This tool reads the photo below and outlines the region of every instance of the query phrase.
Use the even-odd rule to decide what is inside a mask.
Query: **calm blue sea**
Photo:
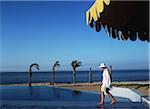
[[[114,70],[112,76],[113,77],[113,81],[145,81],[149,80],[149,70]],[[0,72],[0,84],[6,84],[23,83],[27,83],[28,79],[28,72]],[[72,71],[62,71],[60,72],[56,72],[55,75],[55,82],[60,83],[64,82],[68,83],[72,83]],[[32,82],[47,82],[51,81],[51,72],[33,72],[32,78]],[[88,82],[88,75],[89,71],[77,71],[77,82]],[[92,78],[93,82],[96,82],[101,81],[101,72],[99,71],[93,71],[92,74]]]

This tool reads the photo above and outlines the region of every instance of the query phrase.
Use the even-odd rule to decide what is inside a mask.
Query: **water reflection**
[[[7,100],[14,101],[15,100],[22,103],[23,100],[32,102],[36,101],[48,101],[48,105],[49,103],[51,105],[49,101],[52,101],[52,106],[54,102],[60,106],[64,105],[65,102],[67,104],[64,106],[79,106],[79,107],[83,106],[87,107],[87,109],[108,109],[117,109],[124,108],[128,109],[132,107],[134,107],[138,109],[147,109],[149,108],[142,103],[133,103],[128,100],[128,99],[116,97],[119,102],[114,105],[113,105],[109,103],[110,101],[106,95],[106,97],[104,105],[97,105],[97,104],[99,100],[99,94],[97,94],[85,92],[74,90],[69,90],[60,88],[52,87],[46,87],[40,86],[42,87],[36,86],[29,87],[23,86],[1,86],[0,89],[1,100]],[[3,102],[3,106],[4,105],[8,103]],[[39,102],[41,103],[43,102]]]
[[[60,93],[61,95],[60,90],[56,89],[58,88],[52,87],[52,95],[56,97],[58,100],[60,97]],[[50,94],[51,96],[51,93]]]
[[[73,90],[72,93],[73,96],[77,96],[82,95],[81,91]]]
[[[32,86],[28,88],[30,96],[32,96],[33,95]]]

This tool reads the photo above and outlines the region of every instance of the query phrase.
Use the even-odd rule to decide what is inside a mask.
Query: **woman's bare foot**
[[[98,105],[103,105],[105,103],[103,102],[98,102]]]
[[[113,104],[117,103],[116,102],[116,100],[114,100],[110,103]]]

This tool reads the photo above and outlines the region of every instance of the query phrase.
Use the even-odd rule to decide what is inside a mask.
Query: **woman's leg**
[[[101,94],[101,99],[99,103],[97,104],[101,104],[99,105],[104,104],[105,95],[104,94],[104,89],[102,85],[101,88],[101,92],[100,90]]]
[[[101,91],[101,99],[99,103],[97,103],[101,105],[104,104],[104,99],[105,97],[104,92]]]
[[[108,93],[107,93],[111,99],[112,100],[112,104],[116,103],[116,101],[112,94],[108,91]]]

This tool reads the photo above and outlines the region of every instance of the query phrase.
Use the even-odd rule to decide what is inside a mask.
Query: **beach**
[[[118,87],[129,88],[135,90],[140,93],[144,96],[149,96],[150,85],[150,81],[131,81],[127,82],[113,82],[112,85],[114,87]],[[100,88],[101,82],[97,82],[89,83],[85,82],[87,83],[78,83],[74,84],[62,83],[55,83],[54,86],[56,87],[58,87],[70,89],[83,91],[87,91],[100,92]],[[32,86],[52,86],[54,85],[50,85],[50,82],[41,82],[39,83],[32,83]],[[28,86],[28,84],[26,83],[22,83],[18,84],[1,84],[1,86]]]

